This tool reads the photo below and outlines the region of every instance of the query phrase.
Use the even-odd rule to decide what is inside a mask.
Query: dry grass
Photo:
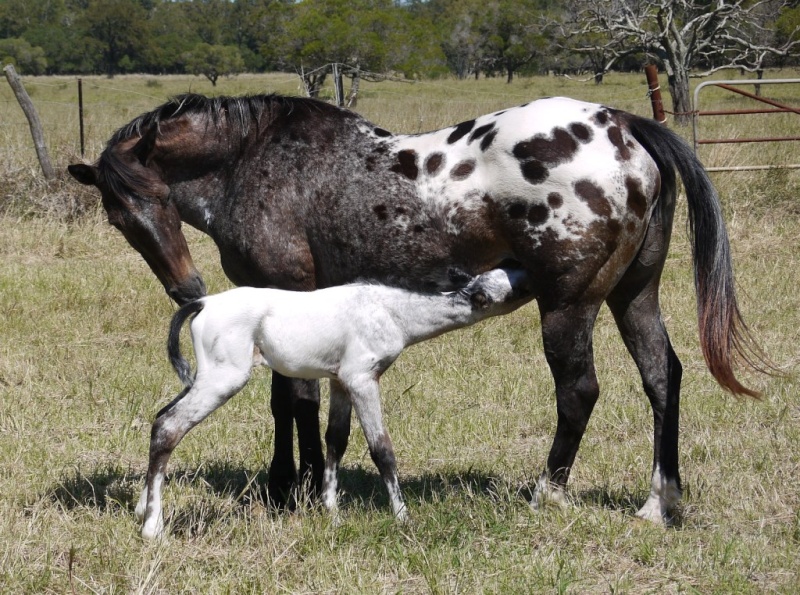
[[[293,515],[276,515],[262,506],[257,486],[265,481],[273,433],[264,373],[224,408],[185,439],[175,453],[164,499],[172,533],[167,544],[142,544],[131,509],[143,481],[150,419],[179,388],[162,349],[172,305],[142,260],[104,220],[93,195],[64,180],[50,188],[39,181],[24,123],[9,102],[0,105],[4,215],[0,232],[0,592],[58,593],[565,592],[796,592],[799,586],[800,504],[800,409],[796,371],[800,341],[799,182],[797,172],[713,174],[726,205],[744,313],[771,357],[787,372],[786,378],[746,377],[766,394],[763,402],[736,401],[723,394],[705,370],[697,343],[689,249],[683,232],[683,203],[663,283],[662,304],[674,345],[685,366],[681,445],[685,498],[678,527],[667,530],[634,521],[632,514],[646,498],[651,451],[651,416],[634,368],[606,311],[599,320],[594,341],[602,395],[579,455],[570,488],[575,508],[532,513],[524,500],[525,490],[543,466],[556,420],[551,381],[542,355],[536,307],[411,348],[383,379],[384,403],[413,520],[408,527],[397,527],[360,432],[354,432],[342,475],[344,524],[333,527],[324,513],[311,507]],[[562,94],[597,100],[648,115],[643,77],[619,77],[598,88],[565,80],[478,81],[367,85],[358,109],[383,126],[404,132],[438,127],[540,95]],[[212,91],[200,78],[85,80],[88,109],[87,157],[94,159],[113,129],[172,94],[188,89]],[[48,129],[52,155],[60,168],[78,157],[73,80],[26,79]],[[228,287],[210,239],[190,231],[189,245],[213,292]],[[296,91],[296,82],[276,75],[220,82],[217,92]],[[716,147],[704,159],[732,160],[762,158],[766,147]],[[778,150],[781,159],[800,159],[796,143]]]

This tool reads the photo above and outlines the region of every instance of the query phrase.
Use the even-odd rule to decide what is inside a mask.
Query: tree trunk
[[[685,126],[691,123],[691,110],[690,89],[688,71],[682,68],[675,68],[673,73],[668,75],[668,80],[672,103],[674,120],[677,125]]]
[[[327,71],[323,71],[319,74],[311,74],[303,75],[303,81],[308,97],[317,98],[323,86],[327,76]]]
[[[350,90],[347,97],[347,108],[355,108],[357,104],[359,88],[360,88],[360,70],[355,70],[352,76],[352,80]]]

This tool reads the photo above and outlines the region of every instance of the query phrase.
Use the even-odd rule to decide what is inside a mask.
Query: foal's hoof
[[[141,537],[147,541],[151,541],[162,540],[166,538],[163,521],[159,520],[152,522],[145,522],[141,531]]]

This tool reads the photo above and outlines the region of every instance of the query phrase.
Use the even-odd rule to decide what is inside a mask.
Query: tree
[[[211,45],[204,43],[200,43],[190,52],[185,57],[186,69],[194,75],[203,75],[211,81],[212,86],[216,86],[217,81],[220,76],[229,76],[244,71],[244,62],[238,49],[234,46]]]
[[[409,8],[387,0],[305,0],[298,3],[286,3],[281,18],[281,33],[270,46],[262,46],[263,53],[276,52],[282,68],[292,69],[301,74],[309,96],[317,96],[330,70],[330,64],[341,64],[341,70],[356,81],[359,77],[375,73],[383,74],[396,69],[413,70],[423,63],[411,54],[421,48],[421,55],[430,57],[432,45],[426,42],[419,48],[406,46],[409,40],[420,41],[421,30],[410,16]]]
[[[562,23],[562,38],[579,39],[570,49],[586,54],[602,52],[607,59],[602,71],[608,71],[620,60],[636,52],[642,52],[666,70],[676,121],[680,124],[688,123],[691,106],[689,88],[689,76],[706,76],[721,69],[734,68],[755,71],[762,69],[768,56],[788,56],[796,52],[800,41],[797,28],[791,30],[782,42],[767,33],[776,26],[774,21],[789,4],[784,0],[738,0],[731,2],[720,0],[657,0],[646,2],[635,0],[578,0],[570,4],[571,13]],[[691,74],[694,68],[702,71]]]
[[[83,24],[91,42],[90,48],[99,54],[102,67],[109,77],[124,69],[132,68],[141,55],[146,40],[149,36],[148,27],[148,13],[140,3],[135,0],[90,0],[88,7],[82,14]]]
[[[507,83],[511,83],[515,72],[532,62],[540,51],[547,47],[548,43],[544,35],[540,32],[534,12],[534,3],[517,0],[496,0],[487,4],[480,27],[483,31],[483,59],[485,71],[501,70],[505,72]]]
[[[44,74],[47,66],[47,61],[43,49],[36,46],[32,46],[25,39],[13,38],[11,39],[0,39],[0,65],[12,64],[18,69],[21,74],[26,74],[37,75]]]
[[[159,2],[150,12],[150,35],[142,53],[142,60],[147,71],[158,73],[185,73],[184,56],[202,41],[187,17],[187,4],[182,2]]]

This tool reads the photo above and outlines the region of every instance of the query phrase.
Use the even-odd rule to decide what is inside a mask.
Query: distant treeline
[[[0,61],[13,63],[22,74],[113,74],[135,72],[158,74],[193,73],[213,77],[245,71],[257,72],[281,70],[310,71],[330,63],[341,63],[368,73],[393,72],[406,77],[428,77],[452,74],[463,77],[477,74],[511,76],[515,73],[536,72],[557,67],[579,69],[584,59],[558,50],[554,32],[546,26],[558,16],[561,4],[550,0],[411,0],[400,2],[389,0],[174,0],[0,0]]]
[[[768,0],[720,7],[703,0],[611,3],[597,0],[313,0],[0,0],[0,61],[13,63],[22,74],[113,74],[133,72],[157,74],[193,73],[206,75],[214,83],[218,77],[239,72],[300,71],[311,86],[315,70],[332,63],[342,64],[350,76],[392,73],[411,78],[442,76],[503,76],[510,81],[514,75],[549,71],[601,73],[609,68],[624,70],[640,67],[646,59],[668,62],[675,57],[663,47],[671,32],[681,35],[679,27],[687,25],[684,43],[696,45],[697,35],[719,37],[719,44],[690,57],[705,68],[727,63],[761,68],[768,53],[758,49],[774,39],[764,33],[781,25],[789,40],[800,30],[798,1]],[[730,57],[729,46],[753,45],[747,57]],[[775,59],[784,61],[793,55],[786,50]],[[675,64],[677,71],[695,63]],[[702,28],[691,29],[692,22],[702,22]],[[671,30],[658,31],[666,21]]]

